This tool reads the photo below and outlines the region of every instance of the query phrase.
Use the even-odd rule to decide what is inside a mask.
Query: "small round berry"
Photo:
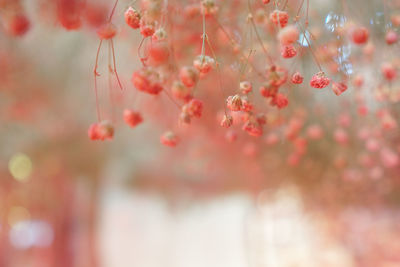
[[[104,39],[107,40],[112,38],[116,35],[117,31],[117,30],[116,26],[112,23],[107,23],[103,25],[97,30],[97,34],[100,39]]]
[[[106,121],[100,121],[102,122],[92,124],[89,128],[88,131],[88,135],[91,140],[110,140],[113,138],[114,134],[114,128],[110,122]]]
[[[276,95],[278,91],[279,87],[274,85],[268,84],[270,83],[266,83],[260,87],[260,92],[263,97],[268,98],[274,98]]]
[[[192,91],[181,82],[179,81],[174,81],[171,87],[171,91],[174,96],[175,97],[179,99],[186,100],[189,98],[190,98],[191,92]]]
[[[300,84],[302,83],[304,79],[302,75],[298,72],[295,72],[292,76],[292,80],[291,78],[292,83],[296,84]]]
[[[241,111],[248,112],[252,111],[254,108],[253,104],[250,101],[247,96],[242,96],[241,99]]]
[[[99,140],[99,137],[97,129],[98,127],[98,123],[95,123],[91,124],[88,130],[88,136],[90,140]]]
[[[191,117],[186,111],[182,111],[179,116],[179,121],[186,124],[190,124],[191,122]]]
[[[243,94],[247,94],[251,92],[252,90],[252,86],[251,82],[247,81],[242,81],[239,86],[240,90]]]
[[[256,118],[257,122],[261,125],[265,125],[267,122],[267,118],[266,114],[260,113],[256,115]]]
[[[351,33],[351,37],[353,42],[356,44],[361,45],[359,44],[364,44],[368,41],[369,37],[369,32],[367,28],[363,27],[358,27],[354,29],[353,29]]]
[[[293,45],[284,45],[283,47],[282,45],[281,52],[281,56],[284,58],[291,58],[297,55],[297,52]]]
[[[190,67],[187,66],[183,67],[182,67],[179,73],[179,76],[182,83],[189,88],[194,87],[197,82],[198,78],[198,71],[194,67]]]
[[[112,124],[108,121],[101,121],[98,125],[98,126],[97,130],[100,137],[100,140],[110,140],[113,138],[114,134],[114,128]]]
[[[201,73],[207,73],[212,69],[214,64],[215,64],[215,60],[212,58],[208,56],[204,56],[200,55],[201,56],[197,56],[193,63],[193,66]]]
[[[391,21],[393,25],[397,27],[400,26],[400,15],[398,14],[393,14],[391,17]]]
[[[124,15],[125,21],[127,25],[134,29],[136,29],[140,28],[140,22],[141,16],[139,12],[131,7],[130,7],[125,11]]]
[[[278,87],[282,85],[287,81],[288,73],[287,69],[283,67],[277,66],[272,66],[268,68],[266,72],[267,79],[270,84]]]
[[[8,23],[8,31],[11,35],[16,36],[21,36],[25,34],[30,28],[30,22],[26,16],[22,14],[18,14],[11,17],[9,22]]]
[[[246,121],[242,128],[245,131],[250,135],[253,136],[258,137],[262,135],[263,134],[263,130],[261,126],[258,123],[251,120],[247,120],[249,121]]]
[[[270,15],[269,17],[272,22],[276,25],[282,27],[280,28],[284,28],[287,25],[289,17],[288,13],[284,11],[276,10],[274,10]]]
[[[150,43],[148,48],[149,64],[152,66],[158,66],[167,62],[170,54],[169,49],[168,43],[164,41],[155,41],[157,42],[152,42]]]
[[[228,127],[232,126],[233,122],[233,117],[229,115],[224,115],[224,116],[221,122],[221,126],[226,128],[230,128]]]
[[[299,32],[296,26],[292,25],[290,25],[286,27],[279,32],[278,37],[279,40],[282,45],[289,45],[294,43],[298,40],[299,36]]]
[[[395,44],[398,40],[398,36],[396,32],[392,30],[391,30],[387,32],[385,38],[386,43],[389,45]]]
[[[330,79],[327,77],[326,76],[324,72],[320,71],[321,72],[316,73],[312,78],[310,82],[311,87],[315,88],[320,89],[324,88],[330,84]]]
[[[142,16],[142,18],[140,22],[140,33],[141,33],[143,37],[148,37],[152,36],[155,32],[155,27],[154,23],[149,23],[144,20]]]
[[[191,116],[199,118],[202,116],[203,107],[203,103],[201,100],[193,98],[186,104],[183,107],[184,112],[185,112]]]
[[[154,32],[154,33],[152,37],[153,40],[157,41],[161,41],[166,39],[167,37],[167,33],[164,28],[160,28],[158,29]]]
[[[150,67],[146,67],[134,72],[132,76],[132,83],[138,90],[149,94],[158,95],[163,89],[162,85],[160,83],[159,79],[159,75],[155,70]]]
[[[284,94],[280,93],[279,93],[273,98],[272,103],[272,104],[276,106],[280,109],[287,107],[289,103],[288,99]]]
[[[240,96],[239,95],[235,95],[233,96],[229,96],[226,101],[227,103],[227,107],[232,111],[240,111],[242,107],[242,100]]]
[[[175,147],[180,141],[179,137],[174,133],[171,131],[167,131],[160,137],[160,141],[163,145],[171,147]]]
[[[348,89],[346,88],[348,88],[346,84],[342,82],[333,82],[332,85],[332,89],[334,93],[338,96],[340,95]]]
[[[383,63],[381,67],[381,71],[383,75],[388,81],[392,81],[393,80],[397,77],[397,73],[396,68],[392,65],[394,64],[389,63],[385,62],[387,63]]]
[[[127,109],[125,111],[124,109],[123,116],[124,120],[126,123],[128,125],[133,128],[134,127],[135,127],[139,124],[143,122],[143,120],[142,115],[138,112],[132,111],[134,110]]]

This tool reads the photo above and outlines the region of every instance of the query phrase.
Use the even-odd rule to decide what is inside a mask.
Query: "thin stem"
[[[299,17],[299,15],[304,3],[304,0],[302,0],[302,1],[299,8],[298,9],[297,13],[296,14],[296,19],[300,18]]]
[[[306,31],[300,26],[300,23],[299,25],[303,32],[303,36],[307,43],[310,51],[320,71],[323,72],[322,68],[315,54],[314,53],[310,43],[306,35]]]
[[[234,49],[235,45],[235,41],[233,39],[225,29],[215,17],[214,18],[218,26],[222,31],[226,37],[230,40],[231,44],[231,45]],[[265,78],[263,74],[259,71],[257,69],[250,61],[250,64],[252,68],[260,78],[264,79]],[[240,55],[242,58],[246,58],[242,51],[239,51]]]
[[[167,90],[163,90],[163,91],[167,96],[178,108],[180,110],[182,109],[181,105],[178,104],[175,100],[169,93]]]
[[[138,50],[138,57],[139,57],[141,61],[143,66],[146,66],[146,63],[145,63],[147,59],[146,54],[143,58],[140,54],[141,54],[140,51],[143,45],[146,38],[147,37],[143,37],[139,45]]]
[[[112,68],[111,61],[112,61],[111,56],[112,53],[111,48],[111,44],[109,41],[108,46],[108,66],[109,70],[108,75],[108,84],[109,96],[111,104],[111,108],[112,118],[113,123],[115,123],[116,120],[115,119],[114,98],[112,90],[112,84],[111,77],[114,72]]]
[[[286,0],[282,8],[282,12],[283,11],[286,9],[288,2],[288,0]]]
[[[161,27],[164,27],[166,23],[166,15],[168,12],[168,0],[164,0],[163,3],[163,9],[161,19]]]
[[[203,65],[205,58],[205,47],[206,31],[206,27],[205,16],[205,12],[203,12],[202,23],[203,30],[202,39],[201,57],[202,66]]]
[[[99,55],[101,48],[103,40],[100,40],[100,42],[97,51],[95,63],[94,72],[94,76],[95,90],[96,106],[97,114],[97,118],[100,123],[101,119],[100,112],[98,96],[97,81],[97,76],[99,76],[101,75],[97,72],[98,64]]]
[[[115,12],[115,10],[119,0],[116,0],[115,2],[109,18],[108,22],[111,22],[113,16]]]
[[[113,41],[111,38],[110,41],[112,49],[113,64],[114,72],[116,76],[120,89],[123,90],[122,84],[121,84],[118,73],[116,67],[115,51]]]
[[[217,58],[215,53],[212,47],[207,35],[204,37],[206,37],[207,43],[210,48],[211,51],[215,61],[216,62],[217,74],[219,82],[220,91],[223,98],[224,98],[223,88],[222,83],[221,76],[221,72]],[[226,106],[224,103],[224,112],[227,117],[227,113]]]
[[[309,0],[307,0],[306,14],[306,18],[305,22],[306,28],[308,26],[309,22]]]
[[[250,21],[253,27],[257,38],[262,48],[264,53],[269,61],[271,65],[275,65],[272,59],[264,45],[260,36],[257,30],[257,28],[255,24],[253,16],[251,7],[250,0],[248,0],[248,4],[249,14],[250,12],[249,17]]]
[[[250,57],[254,50],[250,49],[252,50],[250,50],[245,62],[242,67],[242,70],[240,72],[240,78],[238,79],[242,80],[243,77],[247,66],[249,62]]]
[[[341,0],[341,2],[343,10],[345,16],[348,16],[349,12],[349,10],[347,4],[345,0]]]

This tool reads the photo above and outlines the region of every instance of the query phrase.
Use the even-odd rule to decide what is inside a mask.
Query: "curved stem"
[[[121,84],[118,73],[116,68],[116,64],[115,53],[113,41],[114,40],[110,39],[112,49],[112,53],[113,63],[114,72],[116,76],[120,89],[123,90],[122,84]]]
[[[96,103],[97,117],[98,121],[101,121],[100,111],[99,104],[98,96],[97,81],[97,76],[101,76],[100,75],[97,71],[98,65],[99,55],[103,41],[104,40],[100,40],[100,42],[97,51],[94,70],[94,74],[95,92]]]
[[[115,12],[115,10],[119,0],[116,0],[115,2],[109,18],[108,22],[111,22],[113,16]]]
[[[225,29],[215,17],[214,18],[218,26],[222,31],[227,38],[228,38],[230,42],[232,47],[234,48],[235,46],[235,41],[233,39]],[[261,79],[263,79],[265,78],[263,74],[259,71],[257,69],[250,61],[249,63],[252,68]],[[240,55],[242,58],[246,58],[242,51],[239,51]]]
[[[207,35],[204,37],[206,37],[207,43],[210,48],[211,51],[214,58],[217,70],[217,74],[219,83],[220,91],[223,98],[225,98],[224,94],[223,93],[223,89],[221,77],[221,72],[217,58],[215,53],[212,47]],[[226,106],[224,103],[224,112],[227,117],[227,113]]]
[[[308,39],[306,35],[306,31],[300,26],[300,23],[299,26],[302,30],[303,32],[303,36],[307,43],[310,51],[313,57],[313,58],[317,65],[320,71],[323,72],[322,68],[313,50],[311,46],[311,44]]]
[[[261,46],[263,51],[267,58],[269,62],[272,66],[275,65],[273,61],[271,56],[269,54],[263,43],[261,38],[257,30],[257,28],[255,24],[253,16],[251,7],[250,0],[248,0],[248,5],[249,13],[249,18],[255,32],[257,38]]]

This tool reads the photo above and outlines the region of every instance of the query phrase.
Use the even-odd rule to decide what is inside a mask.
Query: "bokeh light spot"
[[[14,155],[10,158],[9,165],[9,170],[12,176],[17,180],[22,182],[28,180],[33,168],[31,159],[26,155],[22,153],[18,153]]]

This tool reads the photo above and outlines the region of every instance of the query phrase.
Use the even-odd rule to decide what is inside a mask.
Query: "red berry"
[[[311,87],[315,88],[320,89],[324,88],[330,84],[330,79],[326,77],[324,72],[320,71],[321,72],[316,73],[312,78],[310,82]]]
[[[193,66],[201,73],[208,73],[213,67],[213,66],[215,63],[214,59],[208,56],[203,56],[199,55],[201,56],[197,56],[193,63]]]
[[[100,39],[104,39],[107,40],[112,38],[116,35],[117,31],[117,30],[116,26],[112,23],[107,23],[103,25],[97,30],[97,34]]]
[[[110,140],[113,138],[114,134],[114,128],[110,122],[106,121],[102,121],[102,122],[92,124],[89,128],[88,131],[88,135],[91,140]]]
[[[186,66],[180,69],[179,76],[181,81],[185,86],[189,87],[189,88],[194,86],[197,82],[198,78],[198,71],[193,67],[188,67]]]
[[[227,102],[227,106],[230,110],[235,111],[240,111],[242,107],[242,101],[240,96],[239,95],[235,95],[233,96],[229,96],[226,101]]]
[[[275,10],[271,13],[270,14],[270,19],[274,24],[283,28],[284,27],[287,25],[289,17],[288,13],[284,11]]]
[[[287,107],[289,103],[288,99],[284,94],[280,93],[278,93],[273,99],[272,104],[275,105],[280,109]]]
[[[382,73],[386,79],[390,81],[394,80],[397,76],[397,72],[395,67],[390,63],[383,63],[381,67],[381,69]]]
[[[338,82],[333,82],[332,85],[332,89],[334,93],[338,96],[340,95],[347,90],[347,85],[345,83],[341,82],[337,83]]]
[[[252,90],[252,84],[248,81],[242,81],[239,86],[241,91],[243,94],[247,94],[251,92]]]
[[[297,55],[297,52],[293,45],[284,45],[286,46],[282,46],[281,50],[281,54],[283,58],[291,58]]]
[[[385,38],[387,44],[390,45],[391,45],[397,42],[398,38],[398,37],[397,33],[392,30],[391,30],[387,32]]]
[[[167,131],[160,137],[160,141],[163,145],[171,147],[175,147],[179,142],[180,140],[178,136],[174,133],[171,131]]]
[[[179,99],[185,100],[189,100],[187,99],[190,98],[191,92],[192,91],[181,82],[179,81],[174,81],[171,87],[171,91],[174,96],[175,97]]]
[[[279,40],[282,45],[289,45],[294,43],[298,40],[299,36],[299,32],[296,26],[292,25],[290,25],[286,27],[279,32],[278,37]]]
[[[228,128],[233,124],[233,120],[232,116],[228,115],[224,115],[224,116],[221,122],[221,126],[227,128]]]
[[[168,61],[170,53],[168,43],[165,41],[155,41],[157,42],[152,42],[149,44],[148,53],[150,62],[148,63],[153,66],[157,66],[163,64]]]
[[[354,29],[353,30],[351,34],[352,40],[355,44],[359,44],[357,45],[363,44],[367,42],[369,37],[369,32],[367,28],[363,27],[358,27]]]
[[[203,103],[201,100],[192,98],[187,104],[185,104],[183,108],[185,112],[191,116],[193,116],[199,118],[201,117],[203,109]]]
[[[22,14],[17,14],[13,16],[10,19],[8,26],[8,30],[11,35],[16,36],[21,36],[23,35],[29,30],[30,26],[30,22],[26,16]]]
[[[126,124],[133,128],[134,127],[143,122],[143,119],[140,113],[132,110],[126,109],[123,114],[124,122],[125,120]]]
[[[291,82],[292,80],[292,83],[296,84],[300,84],[302,83],[304,79],[302,75],[298,72],[295,72],[292,77]]]
[[[125,21],[127,25],[134,29],[138,29],[140,26],[140,22],[141,16],[139,12],[131,7],[130,7],[125,11],[124,15]]]
[[[133,73],[132,80],[133,85],[140,91],[155,95],[159,94],[163,89],[162,85],[160,83],[159,78],[159,74],[154,70],[150,67],[146,67]]]
[[[261,126],[256,122],[249,120],[247,121],[246,121],[242,128],[245,131],[250,135],[253,136],[258,137],[262,135],[263,134],[263,130]]]

